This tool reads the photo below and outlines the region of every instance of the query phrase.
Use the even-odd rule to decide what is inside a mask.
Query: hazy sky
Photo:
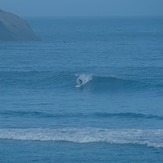
[[[163,0],[0,0],[0,9],[6,10],[17,14],[21,16],[157,16],[155,15],[163,16]]]

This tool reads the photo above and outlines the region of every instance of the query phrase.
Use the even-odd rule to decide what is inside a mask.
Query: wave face
[[[94,91],[111,91],[120,90],[124,91],[131,90],[138,90],[140,91],[145,89],[148,88],[154,87],[158,89],[162,88],[162,85],[156,85],[139,81],[137,81],[129,79],[125,79],[117,77],[106,75],[84,74],[85,73],[79,74],[60,72],[56,73],[52,71],[29,71],[25,72],[13,71],[1,71],[0,74],[0,87],[3,88],[16,88],[37,89],[56,89],[54,88],[61,89],[69,89],[73,90],[80,78],[82,81],[82,88],[88,89]]]
[[[92,128],[84,128],[80,129],[76,128],[51,129],[45,128],[30,128],[26,129],[0,129],[0,139],[10,139],[14,140],[33,141],[60,141],[78,143],[98,143],[119,144],[130,144],[145,145],[150,147],[163,148],[163,140],[162,142],[163,134],[163,129],[144,129],[146,130],[138,129],[114,129]]]
[[[105,76],[106,75],[101,76],[99,75],[95,75],[89,74],[91,75],[86,75],[85,78],[86,81],[84,86],[87,87],[94,89],[103,91],[114,90],[121,90],[126,89],[124,90],[135,89],[142,89],[149,88],[150,86],[150,84],[141,82],[142,81],[137,81],[133,80],[120,78],[107,75]],[[80,77],[82,75],[79,75],[79,79]],[[87,80],[88,79],[90,80]]]

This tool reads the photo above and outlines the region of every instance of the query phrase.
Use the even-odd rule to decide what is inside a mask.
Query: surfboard
[[[74,86],[77,88],[78,88],[81,86],[79,85]]]
[[[74,87],[77,87],[78,88],[82,86],[84,84],[79,84]]]

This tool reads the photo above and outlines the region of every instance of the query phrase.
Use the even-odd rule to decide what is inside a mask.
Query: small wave
[[[151,87],[151,85],[147,83],[144,83],[140,81],[130,80],[131,79],[126,79],[110,76],[104,76],[88,74],[76,74],[75,76],[77,76],[77,80],[79,79],[81,75],[82,75],[83,79],[84,77],[83,82],[84,80],[86,81],[83,86],[84,87],[86,91],[88,89],[92,91],[99,92],[106,92],[119,91],[136,90],[140,91],[145,89]]]
[[[46,112],[34,111],[6,111],[2,112],[1,110],[0,115],[0,116],[9,117],[23,117],[40,118],[103,118],[101,119],[108,118],[115,118],[122,119],[120,118],[133,119],[148,119],[163,120],[163,116],[160,116],[151,114],[133,113],[128,112],[126,113],[111,113],[103,112],[87,113],[88,114],[80,113],[61,113],[55,114]]]
[[[39,89],[51,89],[55,88],[60,89],[68,89],[75,90],[72,88],[74,88],[79,79],[81,79],[83,83],[84,84],[82,88],[95,92],[106,92],[119,91],[136,90],[140,90],[140,91],[145,89],[151,87],[151,85],[147,83],[144,83],[140,81],[138,81],[111,76],[108,75],[104,76],[106,75],[87,74],[85,73],[77,74],[65,72],[42,71],[11,71],[0,71],[0,87],[5,88],[10,88],[14,87],[18,88]]]
[[[14,140],[31,141],[60,141],[78,143],[98,143],[119,144],[130,144],[145,145],[150,147],[163,148],[163,129],[143,129],[145,130],[139,129],[114,129],[92,128],[81,128],[83,129],[75,128],[66,128],[58,129],[38,128],[30,128],[26,129],[0,129],[0,139],[10,139]]]
[[[150,114],[133,113],[129,113],[130,112],[126,113],[95,113],[96,116],[100,117],[104,117],[108,118],[106,117],[110,118],[108,117],[123,118],[138,119],[150,119],[163,120],[163,116],[161,116]]]
[[[29,118],[27,117],[36,118],[66,118],[79,117],[83,115],[81,113],[75,114],[60,114],[62,113],[56,114],[46,112],[34,111],[6,111],[4,112],[0,112],[0,116],[9,117],[20,117]]]
[[[10,87],[34,89],[41,89],[62,88],[66,87],[68,88],[75,83],[75,79],[73,74],[69,74],[65,72],[56,72],[58,73],[51,71],[4,71],[0,71],[0,87],[6,88]]]

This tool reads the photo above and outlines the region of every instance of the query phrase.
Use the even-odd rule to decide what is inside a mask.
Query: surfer
[[[82,84],[82,80],[80,79],[79,78],[78,83],[81,85]]]
[[[91,80],[92,80],[92,76],[90,75],[82,74],[77,78],[76,83],[77,83],[76,87],[80,87],[83,86]]]

